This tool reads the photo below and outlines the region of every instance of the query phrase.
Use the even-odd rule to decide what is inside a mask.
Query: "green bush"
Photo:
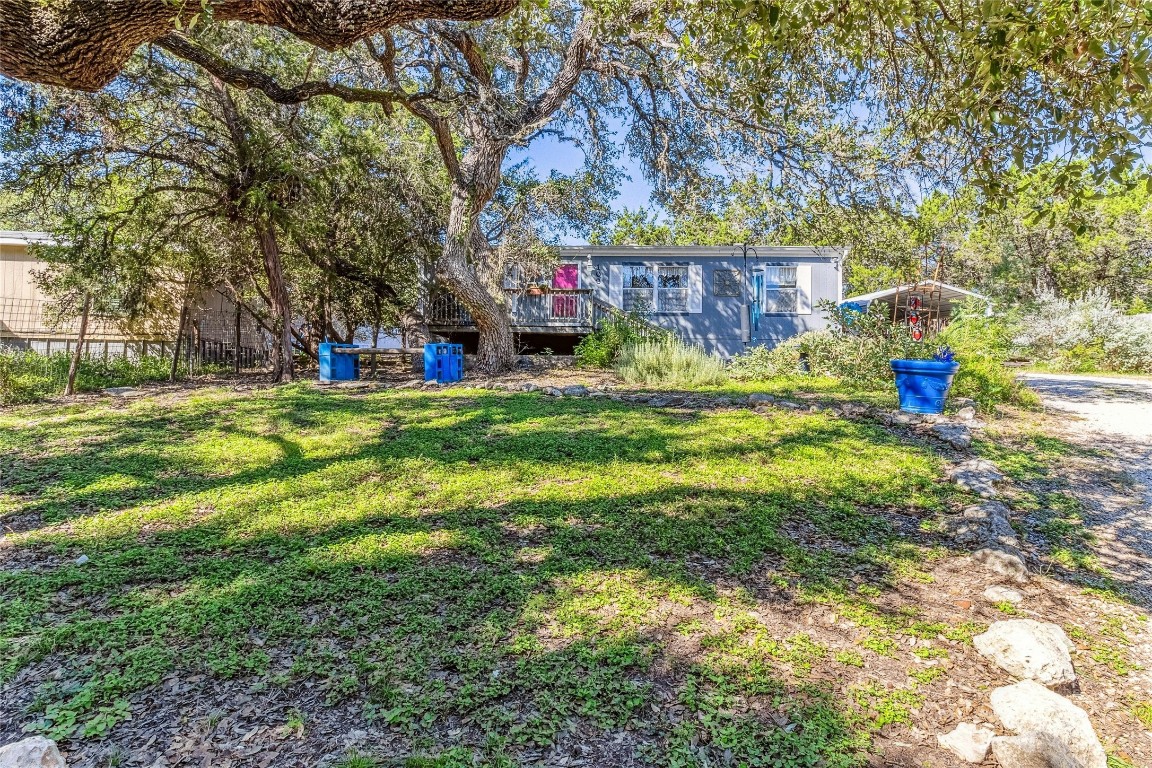
[[[806,373],[836,378],[860,387],[881,387],[894,379],[888,362],[892,359],[921,358],[931,356],[935,348],[912,341],[905,327],[892,324],[884,311],[875,306],[862,313],[825,302],[820,308],[827,313],[832,326],[828,329],[808,332],[787,340],[771,350],[757,348],[732,359],[731,372],[736,378],[757,379]]]
[[[38,401],[52,394],[56,389],[56,378],[52,356],[39,355],[33,352],[13,351],[0,351],[0,405],[8,405]]]
[[[32,351],[16,350],[0,351],[0,404],[6,405],[33,402],[64,392],[71,356],[63,352],[45,355]],[[171,359],[155,356],[145,356],[138,358],[115,357],[107,360],[95,358],[83,358],[77,371],[76,388],[78,392],[96,391],[107,387],[136,386],[147,381],[160,381],[169,378]]]
[[[701,348],[687,345],[673,337],[659,340],[635,342],[624,346],[619,355],[617,371],[625,381],[635,384],[693,387],[723,383],[727,378],[724,361],[716,355],[710,355]]]
[[[628,345],[645,341],[661,341],[675,338],[673,332],[651,327],[640,312],[625,313],[613,313],[604,319],[593,333],[583,338],[575,348],[574,352],[580,365],[588,367],[603,368],[612,368],[623,350]]]
[[[1012,348],[1012,330],[1001,319],[984,317],[982,304],[958,308],[952,323],[936,336],[919,343],[912,339],[906,326],[892,323],[884,310],[874,306],[864,313],[826,304],[822,306],[831,321],[830,329],[809,332],[787,340],[771,350],[757,348],[733,359],[729,370],[735,378],[764,379],[802,374],[835,378],[860,389],[880,389],[893,386],[894,376],[889,365],[892,359],[922,359],[931,357],[940,346],[950,346],[961,365],[951,389],[952,396],[973,398],[982,408],[989,409],[1001,402],[1029,406],[1037,402],[1036,395],[1003,366]]]
[[[1051,369],[1078,372],[1094,372],[1152,373],[1152,314],[1129,314],[1114,305],[1104,292],[1095,291],[1073,300],[1046,295],[1021,314],[1014,341],[1022,354]]]
[[[1004,366],[1012,350],[1012,330],[1002,318],[984,316],[982,304],[969,304],[956,309],[951,323],[942,330],[933,341],[933,345],[948,346],[954,352],[956,360],[961,364],[952,385],[951,396],[972,398],[984,409],[990,409],[1001,402],[1030,407],[1038,404],[1039,400],[1035,393],[1016,378],[1015,374]]]

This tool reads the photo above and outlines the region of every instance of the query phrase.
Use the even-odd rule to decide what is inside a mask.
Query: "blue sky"
[[[584,164],[584,157],[580,149],[570,142],[562,142],[550,135],[543,135],[534,140],[526,150],[512,150],[506,164],[510,165],[528,159],[541,179],[546,179],[553,170],[568,174],[578,171]],[[645,180],[637,162],[626,154],[621,159],[623,170],[630,179],[622,179],[618,188],[618,195],[612,202],[613,209],[619,211],[625,208],[633,209],[650,206],[651,185]],[[565,244],[572,244],[577,241],[566,240]]]

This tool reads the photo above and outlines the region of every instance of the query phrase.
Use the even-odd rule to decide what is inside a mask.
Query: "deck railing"
[[[594,312],[591,292],[583,289],[555,289],[546,293],[532,294],[525,291],[508,291],[506,295],[514,327],[523,328],[566,328],[590,330],[593,325]],[[474,325],[473,319],[467,309],[451,294],[439,294],[430,300],[426,314],[429,325],[462,327]]]
[[[522,329],[542,329],[586,333],[598,328],[608,320],[628,324],[636,337],[653,340],[674,337],[674,331],[658,326],[635,314],[625,312],[595,298],[590,290],[554,289],[546,293],[536,294],[511,290],[507,292],[513,326]],[[429,301],[425,315],[429,326],[456,327],[467,327],[475,325],[467,309],[452,294],[438,294]]]

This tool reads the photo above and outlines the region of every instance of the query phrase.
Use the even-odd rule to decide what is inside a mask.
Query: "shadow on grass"
[[[550,400],[534,395],[392,393],[357,397],[288,389],[248,400],[210,396],[168,410],[142,402],[124,412],[75,414],[70,421],[41,425],[9,440],[20,510],[69,524],[23,534],[13,546],[31,553],[47,544],[90,557],[88,565],[0,571],[0,679],[22,686],[21,672],[45,661],[60,669],[29,712],[6,711],[13,724],[35,723],[57,737],[98,736],[118,722],[118,707],[174,670],[284,682],[316,681],[331,702],[358,701],[366,718],[449,750],[480,734],[497,751],[556,744],[575,728],[643,734],[635,746],[661,762],[765,761],[803,754],[829,765],[855,765],[880,718],[866,713],[879,693],[860,690],[857,703],[831,682],[810,677],[811,663],[829,652],[756,622],[749,606],[765,600],[792,610],[821,593],[857,601],[887,626],[909,621],[854,596],[861,581],[892,589],[899,569],[915,567],[920,551],[896,548],[893,526],[877,509],[929,509],[940,501],[935,458],[871,426],[819,416],[760,417],[747,412],[700,415],[642,409],[601,400]]]

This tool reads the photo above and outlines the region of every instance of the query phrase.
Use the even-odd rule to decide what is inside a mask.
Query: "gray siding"
[[[561,261],[581,263],[582,285],[594,290],[597,300],[619,307],[619,295],[613,296],[611,281],[612,268],[632,264],[659,265],[698,265],[701,271],[699,312],[651,313],[647,319],[654,324],[672,329],[687,341],[726,356],[740,353],[750,346],[774,346],[783,340],[807,331],[825,327],[827,322],[815,305],[822,300],[840,301],[841,295],[841,265],[844,252],[840,249],[797,247],[758,247],[759,258],[750,256],[746,265],[741,254],[733,256],[731,248],[685,247],[566,247],[561,249]],[[750,272],[766,263],[810,267],[811,280],[806,303],[811,312],[761,315],[757,328],[751,330],[747,344],[742,336],[741,317],[745,304],[751,301]],[[716,296],[714,274],[716,270],[738,270],[744,296]]]

